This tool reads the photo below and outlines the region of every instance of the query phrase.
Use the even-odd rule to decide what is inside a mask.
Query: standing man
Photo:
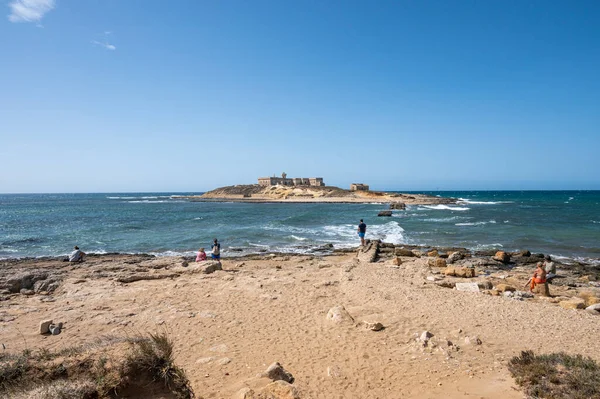
[[[220,262],[220,242],[219,244],[217,238],[216,238],[213,240],[211,257],[213,260],[219,260]]]
[[[367,226],[363,221],[363,219],[360,219],[360,223],[357,228],[358,234],[361,240],[361,246],[364,246],[365,244],[365,239],[364,239],[367,227]]]

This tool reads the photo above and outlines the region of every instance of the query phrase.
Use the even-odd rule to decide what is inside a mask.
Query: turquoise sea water
[[[185,193],[94,194],[26,194],[0,195],[0,258],[8,258],[65,255],[77,244],[86,252],[104,253],[108,252],[192,255],[201,245],[209,249],[212,238],[217,237],[222,243],[224,257],[260,251],[310,252],[328,242],[337,247],[353,247],[359,243],[355,228],[362,217],[368,225],[367,238],[380,238],[388,242],[440,246],[461,246],[473,249],[523,249],[600,263],[600,191],[524,191],[472,192],[426,192],[430,194],[463,199],[456,205],[410,206],[404,211],[395,211],[392,217],[376,217],[377,213],[388,206],[379,204],[268,204],[191,202],[176,197]]]

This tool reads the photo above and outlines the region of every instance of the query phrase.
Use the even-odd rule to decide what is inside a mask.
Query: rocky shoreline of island
[[[404,193],[373,191],[351,191],[332,186],[263,186],[255,184],[252,185],[237,185],[218,188],[200,195],[186,196],[176,196],[189,201],[208,202],[225,202],[268,203],[370,203],[416,205],[456,204],[458,200],[454,198],[442,197],[413,193]]]

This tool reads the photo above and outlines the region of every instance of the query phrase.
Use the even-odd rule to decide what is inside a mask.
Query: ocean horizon
[[[429,247],[463,247],[473,250],[501,249],[507,251],[526,249],[564,259],[600,264],[600,190],[533,190],[445,191],[401,191],[460,199],[456,205],[409,205],[405,211],[394,211],[393,217],[377,217],[378,212],[388,208],[387,204],[260,203],[214,202],[191,201],[178,196],[203,194],[194,192],[0,194],[0,259],[66,255],[76,244],[87,253],[146,253],[161,256],[176,255],[191,256],[201,247],[209,248],[214,237],[222,243],[224,258],[259,252],[314,253],[327,244],[332,244],[334,248],[354,248],[360,243],[355,230],[360,218],[368,224],[367,237],[397,244],[418,245]]]

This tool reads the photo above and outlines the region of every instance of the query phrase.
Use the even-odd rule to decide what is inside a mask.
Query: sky
[[[344,187],[358,181],[380,190],[475,190],[600,189],[600,2],[593,0],[567,1],[538,0],[343,1],[57,0],[0,0],[0,193],[91,192],[199,192],[226,185],[256,183],[257,177],[285,173],[292,177],[323,177],[326,184]]]

